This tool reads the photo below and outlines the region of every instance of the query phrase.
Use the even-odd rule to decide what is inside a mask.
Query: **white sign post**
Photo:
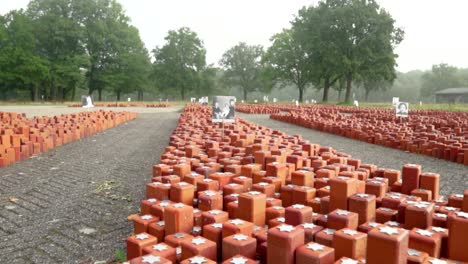
[[[407,102],[398,102],[398,103],[395,109],[397,118],[398,117],[408,117],[409,109],[409,103]]]
[[[395,108],[399,102],[399,97],[393,97],[392,100],[392,104]]]

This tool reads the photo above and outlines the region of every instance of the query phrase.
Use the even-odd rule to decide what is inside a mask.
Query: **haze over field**
[[[204,42],[207,53],[207,62],[217,64],[224,52],[241,41],[251,44],[259,44],[267,47],[271,45],[269,38],[283,28],[290,26],[289,22],[302,6],[313,4],[319,1],[294,0],[288,1],[249,0],[227,1],[212,0],[196,1],[186,0],[164,1],[142,0],[118,0],[126,10],[126,14],[132,19],[132,24],[138,28],[148,50],[152,50],[156,46],[162,46],[168,31],[184,26],[188,26],[195,31]],[[468,61],[464,55],[468,46],[468,35],[463,33],[468,22],[468,17],[465,12],[468,8],[468,1],[462,0],[377,0],[379,4],[390,12],[397,25],[405,30],[405,39],[395,50],[399,57],[397,70],[404,72],[417,69],[426,70],[430,69],[434,64],[445,63],[461,68],[468,68]],[[4,14],[13,9],[23,8],[27,7],[28,0],[0,0],[0,14]]]

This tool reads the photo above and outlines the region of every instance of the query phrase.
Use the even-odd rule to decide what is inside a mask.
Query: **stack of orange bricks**
[[[166,103],[153,103],[149,104],[141,103],[95,103],[94,106],[97,107],[142,107],[161,108],[170,107],[171,105],[172,104]],[[70,104],[69,107],[82,107],[82,104]]]
[[[8,166],[17,161],[23,160],[33,155],[50,150],[58,146],[72,142],[97,133],[133,119],[137,117],[137,113],[104,111],[95,111],[49,117],[37,117],[29,119],[22,114],[7,112],[0,112],[0,167]]]
[[[172,135],[159,164],[154,165],[152,181],[146,185],[146,198],[141,201],[141,214],[132,216],[135,233],[127,239],[127,257],[130,263],[208,263],[243,264],[265,263],[280,264],[327,263],[456,263],[451,260],[468,262],[468,251],[464,242],[468,233],[468,191],[446,197],[439,194],[439,175],[422,171],[421,165],[407,164],[400,170],[379,168],[331,148],[309,142],[298,135],[293,136],[239,119],[233,124],[225,124],[223,133],[220,124],[212,124],[210,108],[189,104],[181,115],[178,125]]]
[[[420,111],[411,111],[409,118],[401,118],[395,117],[394,110],[375,108],[362,108],[338,106],[308,105],[310,106],[276,105],[269,104],[263,105],[254,105],[240,104],[237,109],[244,112],[261,114],[270,113],[272,119],[290,123],[346,137],[384,146],[422,154],[463,164],[468,165],[468,112],[454,112],[434,110]]]

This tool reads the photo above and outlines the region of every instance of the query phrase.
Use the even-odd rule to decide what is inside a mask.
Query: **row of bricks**
[[[26,159],[30,156],[44,152],[67,143],[87,137],[133,119],[137,116],[135,113],[100,111],[96,111],[50,117],[39,117],[28,119],[23,115],[12,113],[0,113],[0,119],[2,120],[0,124],[0,168],[10,165],[15,162]]]
[[[287,149],[295,149],[302,139],[298,136],[290,137],[277,131],[268,130],[263,134],[235,136],[232,131],[262,131],[266,129],[253,126],[243,121],[238,121],[237,127],[227,127],[225,139],[216,138],[217,129],[207,122],[202,124],[196,122],[208,119],[208,111],[203,108],[195,109],[188,107],[181,116],[180,124],[171,137],[171,145],[162,156],[162,164],[153,167],[153,183],[147,184],[147,193],[148,199],[142,202],[142,216],[135,217],[135,233],[147,232],[160,242],[171,243],[166,241],[168,236],[182,232],[187,235],[201,235],[209,240],[210,232],[206,234],[205,229],[210,227],[210,223],[222,223],[221,230],[229,230],[229,219],[238,218],[256,228],[269,233],[284,223],[295,228],[302,224],[317,224],[325,228],[339,230],[343,228],[356,229],[375,220],[382,221],[387,220],[385,211],[398,209],[401,204],[408,203],[404,210],[400,209],[408,219],[401,223],[389,221],[387,227],[397,224],[399,228],[418,228],[422,229],[447,227],[447,221],[433,221],[433,215],[446,212],[453,216],[455,223],[464,219],[456,215],[464,205],[468,206],[468,192],[465,199],[457,195],[450,196],[448,201],[440,197],[434,199],[426,194],[438,196],[438,175],[421,173],[420,166],[407,165],[403,167],[401,181],[399,171],[384,170],[358,163],[353,166],[348,166],[349,155],[333,161],[328,169],[322,168],[303,168],[299,171],[295,171],[297,164],[286,164],[279,161],[251,164],[241,164],[243,159],[255,162],[254,152],[263,151],[251,147],[255,144],[266,145],[265,134],[276,135],[285,140],[275,143],[281,146],[288,142]],[[339,153],[330,148],[325,148],[315,145],[303,154],[305,159],[312,155],[325,156],[325,160],[338,157]],[[269,263],[294,263],[294,254],[299,254],[299,246],[303,246],[306,241],[294,249],[287,260],[271,257]],[[413,219],[412,211],[418,216],[427,215],[418,211],[422,205],[429,207],[430,223]],[[419,190],[425,194],[418,197],[401,194],[399,200],[395,202],[397,194],[386,191],[403,190],[409,194]],[[291,205],[293,193],[299,193],[303,190],[308,190],[302,196],[302,205]],[[347,209],[347,213],[353,220],[334,221],[333,216]],[[272,248],[271,255],[279,250],[274,247],[276,243],[262,242],[266,249]],[[329,177],[316,177],[324,170],[337,172]],[[372,182],[379,182],[377,190],[382,190],[383,195],[373,193]],[[283,159],[291,158],[287,152],[273,152]],[[246,147],[235,147],[238,140],[244,140],[248,142]],[[129,250],[129,259],[144,252]],[[205,153],[214,148],[219,148],[223,151],[212,152],[211,158]],[[270,255],[269,251],[260,251],[264,261]],[[229,166],[238,166],[239,170],[225,171]],[[392,258],[388,263],[399,263],[399,259]],[[211,211],[216,212],[212,218],[205,215]],[[348,165],[342,172],[338,164]],[[226,160],[239,161],[239,164],[231,164]],[[204,254],[194,249],[192,255]],[[289,216],[286,211],[299,211]],[[424,185],[428,186],[428,190],[418,189]],[[420,202],[424,199],[430,201],[437,200],[431,203]],[[363,174],[355,173],[358,169],[363,169]],[[299,256],[295,263],[309,263],[299,261]],[[232,156],[222,154],[230,151]],[[203,139],[200,130],[207,136]],[[128,244],[131,249],[132,244],[129,238]],[[267,222],[269,230],[263,227]],[[353,254],[348,257],[358,259]],[[225,237],[234,234],[227,232]],[[453,239],[460,239],[455,236],[449,236]],[[144,222],[151,219],[154,223]],[[363,249],[367,254],[372,251]],[[324,195],[318,195],[323,189]],[[323,187],[316,185],[323,182]],[[224,244],[216,239],[219,245]],[[314,211],[324,214],[312,213]]]
[[[356,110],[356,108],[342,107],[318,106],[301,107],[274,105],[238,105],[238,110],[251,113],[265,113],[264,108],[271,108],[271,118],[278,120],[295,124],[371,143],[427,155],[468,165],[468,114],[463,112],[457,113],[435,111],[431,112],[413,111],[410,118],[404,122],[394,117],[393,111],[367,108]],[[279,112],[285,109],[289,112]],[[436,117],[433,112],[439,113]],[[340,113],[347,113],[350,115],[344,115]]]
[[[152,104],[139,103],[94,103],[94,106],[97,107],[144,107],[161,108],[170,107],[171,105],[172,104],[166,103],[150,103]],[[67,106],[72,107],[82,107],[82,104],[70,104]]]

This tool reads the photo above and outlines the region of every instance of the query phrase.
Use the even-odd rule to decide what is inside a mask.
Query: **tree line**
[[[0,17],[0,96],[18,91],[27,92],[32,102],[41,99],[55,101],[74,100],[79,89],[95,95],[101,101],[103,93],[112,94],[119,101],[124,94],[136,93],[139,100],[143,100],[144,93],[157,93],[184,100],[189,97],[238,92],[244,100],[252,99],[248,95],[268,94],[273,91],[290,91],[292,86],[297,92],[297,98],[301,103],[307,94],[320,92],[321,101],[327,102],[331,91],[338,93],[338,100],[351,101],[356,93],[367,100],[375,90],[381,94],[396,89],[420,99],[428,98],[439,89],[460,86],[468,82],[465,72],[445,64],[435,65],[431,72],[399,73],[395,70],[397,55],[394,48],[405,38],[403,30],[395,26],[395,19],[374,0],[323,0],[314,5],[301,8],[293,18],[289,26],[271,37],[271,45],[267,48],[242,42],[228,49],[219,61],[220,67],[207,64],[204,43],[188,26],[169,31],[162,46],[157,46],[149,53],[142,42],[137,28],[132,26],[121,5],[115,0],[32,0],[25,10],[14,10]],[[418,95],[413,95],[414,89],[402,88],[417,85],[422,88]]]

